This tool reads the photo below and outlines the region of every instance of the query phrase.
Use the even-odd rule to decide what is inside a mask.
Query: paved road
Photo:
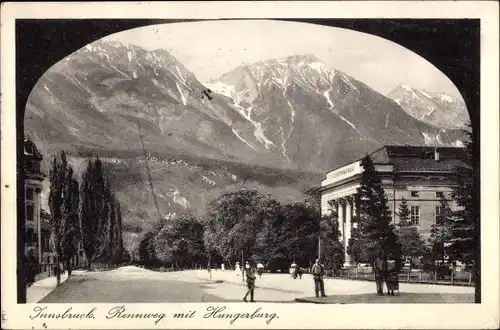
[[[241,302],[247,288],[241,283],[215,283],[208,278],[197,278],[198,272],[183,272],[159,273],[135,267],[123,267],[117,270],[110,271],[81,273],[73,276],[39,302],[42,303],[159,303],[194,302],[220,302],[224,301]],[[293,302],[297,295],[293,293],[276,290],[263,289],[257,291],[255,299],[259,302]]]
[[[225,301],[240,302],[246,291],[241,275],[233,271],[212,271],[211,277],[206,270],[197,270],[159,273],[131,266],[127,266],[112,271],[80,273],[72,277],[39,302],[46,303],[114,303],[197,302],[220,302]],[[257,289],[255,299],[259,302],[294,302],[296,298],[310,297],[314,295],[313,281],[310,275],[304,275],[302,279],[292,279],[288,274],[264,274],[262,278],[258,278],[256,282]],[[469,287],[459,287],[400,283],[402,297],[397,299],[409,302],[472,302],[474,289]],[[375,293],[375,284],[371,282],[334,279],[325,279],[325,289],[328,296],[344,297],[340,303],[357,302],[368,302],[366,296]]]

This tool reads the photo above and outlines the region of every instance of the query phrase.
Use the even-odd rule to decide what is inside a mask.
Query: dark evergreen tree
[[[377,256],[382,255],[386,258],[394,259],[400,268],[401,256],[401,247],[394,230],[394,226],[391,222],[391,213],[387,204],[387,198],[382,187],[381,181],[376,172],[373,164],[370,158],[367,156],[360,162],[364,170],[361,177],[361,184],[357,191],[360,200],[359,207],[358,227],[352,229],[352,237],[349,243],[349,251],[355,262],[366,262],[373,263]]]
[[[473,140],[472,134],[468,131],[464,131],[470,139],[465,145],[464,149],[465,155],[464,164],[455,168],[454,187],[452,191],[451,197],[456,204],[457,209],[453,214],[453,220],[451,228],[451,248],[457,259],[466,265],[471,270],[476,287],[476,302],[480,302],[480,251],[479,228],[480,223],[479,214],[479,204],[478,200],[479,192],[478,186],[479,170],[479,149],[477,141]]]
[[[425,243],[417,228],[411,225],[410,218],[410,211],[407,204],[407,201],[403,198],[398,210],[397,214],[399,222],[396,231],[401,247],[402,256],[405,258],[410,258],[412,259],[424,256],[426,249]]]

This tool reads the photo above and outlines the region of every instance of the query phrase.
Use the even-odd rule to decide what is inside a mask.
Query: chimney
[[[434,157],[435,161],[439,162],[440,160],[440,156],[438,148],[435,148],[434,151]]]

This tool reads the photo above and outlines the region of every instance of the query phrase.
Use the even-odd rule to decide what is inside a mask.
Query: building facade
[[[397,146],[385,146],[368,155],[372,161],[382,183],[382,187],[386,194],[393,221],[397,224],[399,220],[396,214],[403,197],[406,201],[411,213],[410,218],[412,225],[416,227],[425,239],[430,235],[431,226],[440,222],[440,201],[442,196],[449,201],[453,183],[454,168],[463,164],[465,154],[462,148],[443,147]],[[328,214],[335,210],[338,215],[340,234],[346,252],[345,261],[345,267],[352,265],[351,258],[347,252],[348,243],[351,237],[352,228],[356,226],[359,201],[357,194],[357,189],[360,185],[360,180],[363,170],[361,159],[328,172],[320,187],[322,214]]]
[[[36,147],[34,143],[29,137],[25,137],[24,144],[24,160],[25,182],[25,226],[26,230],[25,237],[25,253],[28,258],[34,259],[40,263],[44,263],[44,253],[50,253],[50,226],[46,219],[42,219],[41,200],[41,193],[43,186],[43,182],[45,178],[45,174],[41,170],[41,162],[43,158],[41,154]]]

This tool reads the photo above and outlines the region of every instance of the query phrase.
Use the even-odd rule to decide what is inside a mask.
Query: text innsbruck
[[[119,305],[105,310],[104,314],[95,307],[85,310],[78,310],[72,307],[67,308],[62,311],[58,311],[52,308],[37,305],[33,309],[29,316],[31,320],[47,320],[45,319],[60,320],[107,319],[108,320],[134,319],[152,320],[156,326],[163,320],[170,318],[178,320],[199,318],[208,319],[227,319],[231,325],[239,319],[252,319],[250,320],[263,319],[268,326],[274,319],[280,318],[276,313],[264,312],[261,307],[257,307],[253,312],[246,312],[228,311],[226,306],[215,306],[211,305],[202,310],[191,310],[181,313],[173,313],[169,314],[165,312],[135,312],[129,309],[124,305]]]

